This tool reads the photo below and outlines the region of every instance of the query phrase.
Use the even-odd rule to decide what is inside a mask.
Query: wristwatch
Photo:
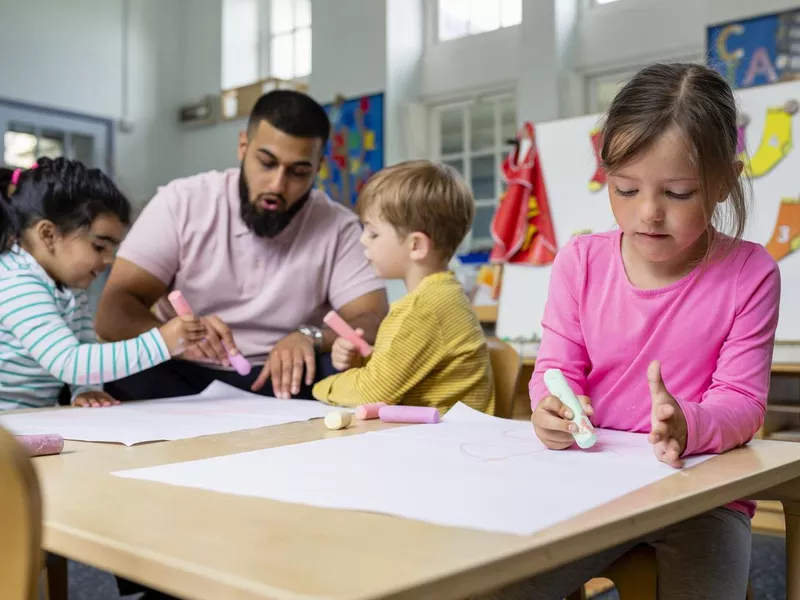
[[[310,338],[314,345],[315,351],[319,352],[321,350],[323,341],[323,335],[322,331],[318,327],[305,325],[298,328],[298,332]]]

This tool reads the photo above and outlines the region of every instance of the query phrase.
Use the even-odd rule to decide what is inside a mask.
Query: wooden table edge
[[[744,497],[762,497],[767,491],[770,498],[780,499],[780,487],[790,483],[800,485],[800,462],[785,464],[724,483],[698,494],[687,493],[665,505],[660,504],[599,525],[584,537],[568,536],[551,542],[547,540],[551,527],[530,537],[542,540],[533,547],[510,551],[505,555],[472,564],[464,563],[451,573],[413,582],[401,589],[380,591],[377,595],[345,596],[299,595],[289,591],[228,574],[203,565],[195,565],[170,556],[131,548],[111,538],[103,538],[74,531],[69,527],[45,521],[45,549],[55,553],[138,581],[169,593],[202,600],[223,597],[233,600],[321,600],[331,598],[354,600],[377,598],[396,600],[417,599],[457,599],[498,588],[518,580],[527,578],[682,521]],[[708,467],[714,463],[714,458],[694,468]],[[604,507],[607,503],[582,515],[589,515]]]

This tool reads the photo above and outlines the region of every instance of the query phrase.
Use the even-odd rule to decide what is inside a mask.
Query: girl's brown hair
[[[736,100],[730,87],[723,77],[710,68],[695,63],[653,64],[638,72],[618,93],[608,111],[603,128],[602,162],[607,172],[611,173],[635,161],[645,152],[671,127],[677,126],[685,138],[688,150],[699,174],[701,195],[704,200],[704,213],[710,225],[707,230],[709,253],[713,245],[715,250],[725,241],[735,243],[741,239],[745,228],[749,201],[749,182],[739,174],[737,150],[738,137]],[[727,236],[714,236],[715,230]],[[720,204],[718,200],[726,197],[727,201]]]

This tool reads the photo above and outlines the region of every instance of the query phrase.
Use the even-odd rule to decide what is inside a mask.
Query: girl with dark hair
[[[192,315],[177,318],[134,339],[110,344],[97,344],[85,291],[99,274],[110,264],[130,222],[130,204],[109,178],[98,169],[87,169],[80,161],[42,159],[30,170],[0,168],[0,409],[54,406],[64,385],[70,384],[72,404],[78,406],[106,406],[116,402],[102,391],[102,384],[149,368],[168,360],[204,337],[205,326]]]

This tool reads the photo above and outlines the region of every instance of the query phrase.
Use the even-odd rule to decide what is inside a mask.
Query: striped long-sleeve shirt
[[[319,381],[312,390],[316,399],[332,405],[349,406],[378,402],[435,407],[444,413],[459,401],[492,415],[495,411],[495,393],[488,346],[476,315],[461,285],[451,272],[429,275],[409,294],[395,303],[379,328],[374,350],[364,367],[351,369]]]
[[[128,376],[169,360],[169,350],[157,328],[131,340],[104,344],[97,343],[85,291],[68,289],[58,285],[28,252],[16,246],[0,254],[0,410],[24,407],[54,406],[65,383],[71,385],[72,399],[85,391],[102,389],[101,384]]]

